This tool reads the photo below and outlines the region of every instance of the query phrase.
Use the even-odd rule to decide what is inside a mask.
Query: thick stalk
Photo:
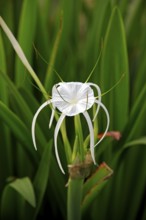
[[[75,179],[71,179],[69,180],[68,189],[67,208],[67,220],[81,220],[81,204],[82,194],[83,178],[76,178]]]

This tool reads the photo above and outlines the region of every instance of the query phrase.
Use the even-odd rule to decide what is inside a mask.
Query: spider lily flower
[[[32,137],[34,146],[37,151],[35,136],[35,128],[36,120],[39,114],[43,108],[51,104],[53,106],[52,110],[52,114],[50,118],[50,121],[49,126],[50,128],[53,121],[53,120],[55,112],[55,108],[61,112],[61,115],[57,122],[56,127],[54,133],[54,138],[55,152],[58,164],[62,172],[65,173],[62,167],[58,152],[57,143],[58,132],[59,132],[61,125],[63,121],[66,116],[70,116],[69,117],[77,115],[81,113],[83,114],[87,122],[89,130],[90,136],[90,148],[91,154],[94,164],[96,164],[94,153],[94,149],[103,139],[108,131],[110,119],[109,118],[109,114],[106,108],[101,101],[101,92],[99,86],[93,83],[87,82],[89,83],[73,82],[61,82],[59,83],[54,85],[52,89],[52,98],[43,103],[39,108],[35,114],[32,123]],[[87,110],[91,108],[94,104],[97,104],[97,108],[93,119],[93,122],[97,116],[98,113],[100,108],[102,108],[106,114],[107,120],[106,128],[102,136],[95,145],[94,140],[94,131],[92,121],[87,111]],[[96,98],[94,95],[93,86],[95,90],[96,88],[97,94]]]

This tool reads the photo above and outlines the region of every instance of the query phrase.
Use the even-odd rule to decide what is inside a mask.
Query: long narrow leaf
[[[120,83],[115,89],[105,96],[103,98],[105,101],[108,108],[111,120],[109,121],[111,121],[110,125],[111,129],[122,130],[128,118],[128,114],[129,90],[129,80],[128,59],[127,54],[126,41],[124,27],[122,19],[120,12],[118,8],[114,8],[110,19],[105,38],[104,43],[102,56],[101,67],[101,80],[102,90],[105,91],[109,89],[111,87],[120,79],[123,74],[125,74],[125,76],[124,77]]]
[[[21,179],[17,179],[8,185],[10,187],[11,187],[17,191],[30,205],[34,207],[36,206],[36,202],[33,186],[29,178],[27,177],[25,177]]]
[[[24,53],[19,44],[8,27],[2,18],[1,16],[0,19],[0,24],[3,30],[7,36],[11,43],[18,56],[30,74],[31,74],[32,78],[33,78],[40,89],[42,93],[46,99],[48,98],[47,95],[47,93],[44,88],[42,84],[34,71],[30,65]]]
[[[36,24],[37,6],[38,1],[37,0],[33,0],[29,1],[30,0],[24,0],[23,2],[20,20],[19,25],[18,37],[18,41],[22,48],[26,56],[30,62],[31,64],[32,62],[32,50],[34,39]],[[31,85],[24,79],[27,79],[28,76],[26,76],[23,64],[22,63],[18,57],[16,57],[15,73],[15,77],[16,85],[19,86],[29,87]]]
[[[83,187],[83,192],[82,209],[83,213],[85,213],[88,207],[91,203],[97,196],[98,194],[104,186],[105,185],[107,181],[113,173],[113,171],[104,163],[102,163],[96,171],[85,183]]]
[[[36,203],[35,196],[33,186],[30,179],[27,177],[23,177],[25,178],[18,178],[12,182],[7,185],[6,186],[3,191],[1,203],[1,219],[5,219],[4,220],[11,218],[20,219],[20,210],[17,210],[21,208],[21,203],[20,201],[26,201],[33,207],[37,206],[36,205]],[[16,200],[20,198],[16,195],[17,193],[21,196],[21,200],[20,200]],[[14,192],[12,191],[13,189],[14,191]],[[13,202],[12,200],[13,198]],[[19,203],[16,202],[18,202],[19,201]],[[17,203],[17,207],[16,206]],[[23,207],[24,209],[24,206]]]
[[[38,156],[34,154],[34,150],[32,144],[31,136],[28,130],[22,121],[7,107],[4,103],[0,101],[0,116],[1,120],[5,122],[9,127],[11,130],[22,144],[27,152],[31,157],[31,158],[36,159],[36,156]]]
[[[47,145],[48,146],[45,146],[43,154],[37,171],[35,176],[34,183],[33,182],[34,188],[36,193],[37,203],[35,211],[34,218],[35,219],[38,213],[41,206],[44,195],[46,190],[49,174],[50,167],[51,163],[52,140],[51,139]]]

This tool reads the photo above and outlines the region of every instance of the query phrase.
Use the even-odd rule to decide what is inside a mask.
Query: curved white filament
[[[36,120],[38,116],[42,109],[48,105],[52,102],[52,100],[48,100],[40,106],[35,114],[33,118],[31,130],[32,132],[32,138],[35,149],[36,150],[37,150],[35,138],[35,128]]]
[[[110,119],[108,111],[104,105],[100,102],[97,100],[95,100],[95,103],[99,105],[101,107],[102,107],[106,115],[107,119],[107,123],[106,128],[104,132],[102,137],[101,138],[94,146],[95,147],[102,141],[105,136],[107,132],[109,127]]]
[[[54,135],[55,148],[55,152],[58,164],[63,174],[65,174],[65,173],[62,167],[59,156],[58,152],[57,143],[57,139],[59,130],[63,121],[65,117],[65,116],[66,115],[62,114],[59,119],[55,128]]]
[[[35,150],[36,149],[37,150],[36,142],[35,137],[35,127],[37,118],[42,109],[48,105],[52,104],[53,102],[53,106],[49,124],[49,129],[51,126],[54,118],[55,110],[56,109],[57,109],[62,113],[59,119],[55,128],[54,135],[54,141],[55,153],[58,164],[63,174],[65,174],[64,170],[61,163],[58,152],[57,140],[59,131],[62,123],[65,117],[68,116],[74,116],[83,113],[88,125],[90,137],[90,148],[91,154],[94,164],[96,164],[94,152],[94,147],[96,147],[103,139],[108,131],[110,120],[108,111],[104,105],[101,101],[101,91],[98,85],[89,82],[84,84],[79,82],[72,82],[66,83],[62,82],[53,86],[52,93],[52,98],[41,105],[35,114],[33,118],[32,125],[32,138]],[[100,108],[102,108],[106,114],[107,122],[106,128],[100,140],[95,144],[94,141],[94,133],[93,124],[91,119],[87,111],[89,109],[94,105],[92,104],[97,104],[97,106],[95,114],[93,118],[93,122],[97,116],[98,113]],[[98,94],[98,98],[97,100],[94,96],[94,92],[92,88],[91,87],[95,88]]]
[[[90,148],[91,154],[94,164],[96,164],[94,153],[94,131],[93,127],[92,122],[89,115],[87,111],[83,113],[84,117],[85,117],[89,128],[90,134]]]
[[[99,86],[93,83],[88,83],[89,86],[92,86],[96,88],[98,95],[98,100],[101,104],[101,91]],[[98,113],[100,108],[100,105],[98,105],[96,111],[95,116],[94,114],[93,122],[97,116]]]
[[[54,117],[55,111],[55,109],[52,109],[51,117],[50,120],[49,124],[49,128],[51,128]]]

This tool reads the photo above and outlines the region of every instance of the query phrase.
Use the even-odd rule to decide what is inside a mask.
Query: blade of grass
[[[8,160],[7,166],[5,167],[5,171],[4,173],[2,169],[1,171],[1,176],[0,174],[1,182],[3,182],[6,176],[11,174],[12,170],[13,170],[12,165],[12,156],[10,138],[10,134],[7,127],[3,124],[1,123],[0,125],[1,141],[2,146],[5,146],[5,148],[1,147],[0,150],[0,154],[1,168],[3,169],[6,160],[7,162]],[[0,100],[4,102],[7,106],[8,104],[8,95],[6,83],[1,75],[0,76]],[[6,59],[3,42],[1,34],[1,30],[0,33],[0,66],[0,70],[4,72],[6,72]]]
[[[122,169],[120,172],[118,167],[118,177],[116,177],[116,186],[114,183],[111,192],[112,197],[113,196],[114,200],[112,204],[112,206],[115,210],[114,214],[115,218],[118,218],[122,220],[126,215],[126,218],[135,219],[138,211],[138,207],[139,207],[142,194],[144,190],[145,181],[145,161],[144,157],[145,153],[145,149],[141,147],[140,148],[136,147],[137,148],[133,148],[122,155],[121,159]],[[145,116],[146,106],[144,102],[143,101],[145,98],[146,88],[144,88],[134,106],[130,116],[129,121],[126,126],[126,128],[123,135],[123,141],[119,142],[119,146],[115,146],[119,149],[120,146],[123,146],[130,142],[136,138],[139,138],[140,135],[145,135],[144,129],[145,125],[144,120],[145,122]],[[124,184],[122,188],[122,193],[120,193],[121,189],[121,181],[124,180]],[[129,212],[127,213],[125,209],[128,204],[129,208]],[[141,164],[137,163],[138,158],[141,158]],[[130,205],[127,199],[127,197],[132,199],[131,200]],[[119,196],[120,198],[120,209],[119,206]],[[133,192],[134,190],[134,194],[133,196]],[[109,209],[111,208],[110,206]]]
[[[22,214],[24,211],[25,203],[21,201],[26,201],[33,207],[35,207],[36,204],[34,191],[33,186],[29,178],[27,177],[23,177],[25,178],[18,178],[12,182],[6,185],[6,186],[3,191],[1,203],[1,218],[5,220],[9,219],[10,218],[20,219],[24,219],[24,215],[23,217]],[[22,212],[20,211],[22,208]]]
[[[140,205],[142,194],[143,194],[146,182],[145,171],[146,162],[145,161],[145,152],[146,152],[145,148],[137,147],[138,148],[133,148],[126,153],[125,162],[124,179],[125,177],[126,184],[123,190],[123,193],[121,198],[122,204],[121,202],[122,208],[121,213],[122,213],[121,218],[122,220],[122,216],[127,215],[127,217],[133,219],[135,218],[138,212],[138,209]],[[133,140],[131,139],[139,138],[140,135],[145,135],[145,124],[146,116],[145,118],[146,105],[143,101],[145,98],[146,93],[146,89],[145,87],[137,101],[137,102],[132,111],[130,120],[128,121],[133,123],[133,125],[131,125],[131,131],[128,136],[128,140]],[[130,204],[131,208],[128,214],[125,211],[126,204],[126,200],[127,196],[129,197],[130,195],[131,199],[131,203]],[[136,113],[138,113],[136,119],[135,117]],[[141,162],[139,164],[139,157]],[[132,193],[134,190],[134,196]],[[131,183],[135,183],[134,185]],[[136,174],[136,179],[135,177]]]
[[[3,120],[8,126],[25,148],[24,148],[29,156],[34,160],[32,161],[36,161],[37,155],[38,154],[34,154],[34,150],[33,147],[29,147],[32,146],[31,136],[28,130],[22,121],[7,107],[4,103],[0,101],[0,116],[1,120]]]
[[[18,178],[11,183],[7,186],[5,187],[11,187],[19,193],[32,207],[36,207],[36,200],[33,186],[30,179],[27,177],[23,177],[25,178]]]
[[[5,33],[9,39],[17,54],[21,60],[24,65],[27,69],[31,75],[32,77],[35,81],[37,85],[46,99],[48,99],[48,95],[39,79],[28,62],[20,46],[15,38],[11,32],[2,18],[1,16],[0,18],[0,23]],[[65,138],[66,144],[67,142],[69,147],[69,142],[66,136]],[[63,131],[63,128],[61,128],[61,132],[62,130]],[[62,133],[63,138],[64,136],[62,131]]]
[[[16,219],[18,219],[18,210],[17,212],[18,206],[20,209],[20,202],[18,205],[16,202],[18,198],[19,197],[21,196],[12,189],[13,188],[7,187],[3,190],[3,193],[1,199],[0,216],[0,218],[4,220],[11,219],[12,217]],[[15,201],[14,203],[14,199],[15,197]]]
[[[100,50],[102,50],[101,47],[102,41],[105,35],[106,30],[110,16],[111,12],[111,4],[108,0],[103,2],[102,0],[99,0],[95,2],[95,6],[93,10],[93,20],[89,28],[89,30],[87,34],[86,47],[86,53],[83,53],[82,56],[85,56],[85,71],[86,73],[90,72],[90,69],[92,69],[96,61]],[[99,77],[99,68],[98,65],[94,72],[98,74],[93,74],[92,79],[93,77],[93,81],[97,82],[97,77]],[[92,60],[90,59],[92,56]],[[99,18],[100,16],[100,20]]]
[[[19,23],[18,36],[18,41],[22,48],[26,56],[30,62],[31,64],[32,62],[32,48],[34,40],[36,24],[37,10],[38,1],[37,0],[33,0],[29,1],[30,0],[24,0],[22,6],[21,14]],[[28,79],[27,78],[24,67],[21,61],[18,57],[16,57],[15,70],[15,81],[17,86],[31,87],[30,86],[30,84],[24,79]]]
[[[92,176],[88,178],[83,187],[83,191],[82,206],[82,212],[84,216],[88,210],[89,206],[91,206],[91,205],[93,201],[98,195],[98,194],[105,185],[106,184],[108,179],[110,178],[113,173],[113,171],[104,163],[102,163],[92,175]]]
[[[101,64],[101,75],[100,79],[102,91],[106,91],[116,83],[120,79],[122,74],[125,73],[125,77],[115,89],[105,96],[103,97],[103,101],[105,102],[109,112],[110,116],[110,130],[117,130],[122,131],[128,119],[129,109],[129,77],[128,62],[126,42],[125,32],[123,22],[120,11],[117,7],[114,7],[110,18],[105,37],[102,55]],[[103,193],[104,201],[104,208],[106,209],[101,209],[102,203],[98,202],[99,208],[100,210],[98,215],[99,219],[106,219],[106,213],[104,210],[110,210],[112,204],[110,203],[111,197],[111,192],[114,193],[111,189],[111,183],[108,187]],[[107,159],[112,158],[112,154],[111,150],[109,150],[104,152],[103,157]],[[121,179],[117,179],[118,182],[116,186],[119,190]],[[117,201],[116,199],[117,197],[119,202],[119,194],[117,193],[114,198],[114,201]],[[116,202],[114,202],[114,206],[116,210],[118,210]],[[99,123],[99,127],[102,127],[103,120]],[[115,171],[116,167],[112,166]],[[100,196],[99,201],[102,199]]]
[[[146,137],[144,137],[146,136],[142,137],[138,139],[128,142],[124,145],[123,150],[127,149],[127,148],[139,145],[146,145]]]
[[[34,113],[36,112],[36,109],[38,109],[40,105],[38,101],[31,92],[24,88],[20,88],[18,91],[19,91],[19,93],[24,100],[30,108],[33,114]],[[53,136],[53,131],[54,127],[52,125],[53,129],[48,130],[48,126],[47,122],[45,127],[44,122],[48,120],[49,123],[49,116],[50,114],[51,116],[51,111],[49,107],[45,109],[47,110],[45,111],[44,109],[43,113],[42,113],[40,118],[38,118],[38,122],[39,126],[40,127],[43,134],[48,139]],[[30,128],[30,123],[29,126]]]
[[[34,71],[30,65],[24,54],[24,53],[21,48],[19,44],[8,27],[2,18],[1,16],[0,18],[0,24],[3,30],[7,36],[11,43],[18,56],[30,74],[36,83],[39,88],[46,99],[48,99],[48,97],[47,93],[44,88],[42,84]]]
[[[145,32],[143,31],[141,35],[142,35],[141,46],[142,44],[141,48],[142,46],[141,52],[139,58],[139,62],[138,69],[136,69],[136,74],[133,87],[134,88],[133,95],[133,100],[132,100],[134,104],[136,98],[137,98],[140,93],[145,85],[146,79],[145,68],[146,70],[146,61],[145,63],[146,57],[146,48],[145,44],[146,34],[146,30]]]
[[[101,79],[102,91],[105,91],[112,87],[114,83],[118,81],[123,73],[125,74],[124,78],[116,88],[107,95],[103,97],[103,100],[105,100],[106,105],[108,108],[110,116],[110,125],[111,129],[115,130],[115,129],[120,131],[124,128],[126,121],[127,123],[129,109],[128,105],[129,99],[129,78],[128,61],[126,43],[125,32],[123,23],[121,15],[119,9],[115,7],[112,12],[112,13],[107,30],[104,42],[101,64]]]
[[[129,120],[122,135],[125,142],[129,141],[133,139],[139,138],[139,136],[145,135],[145,125],[144,121],[145,113],[144,114],[146,106],[146,105],[144,101],[145,100],[146,92],[146,85],[145,85],[138,97],[131,111],[130,115]]]
[[[61,213],[64,219],[66,218],[66,201],[67,189],[65,186],[67,181],[67,177],[61,174],[60,170],[56,161],[56,159],[53,154],[52,156],[51,158],[50,175],[48,182],[48,185],[46,194],[48,195],[49,201],[54,201],[54,202],[50,204],[51,210],[55,210],[53,211],[56,212],[56,208],[60,214]],[[54,171],[55,169],[55,173]],[[64,157],[64,154],[63,155]]]
[[[4,48],[3,42],[1,34],[1,31],[0,33],[0,58],[1,56],[0,65],[0,70],[5,73],[6,73],[6,60]],[[6,86],[6,82],[4,82],[1,75],[0,76],[0,98],[3,102],[8,103],[8,96]]]
[[[14,109],[19,117],[23,120],[27,127],[30,133],[31,129],[31,124],[33,116],[33,112],[32,114],[30,106],[25,102],[23,98],[18,91],[16,87],[13,83],[9,78],[8,76],[1,73],[4,78],[6,81],[8,85],[8,87],[11,92],[13,102],[12,103]],[[40,148],[38,149],[38,153],[40,153],[44,146],[46,142],[46,140],[43,133],[42,132],[39,126],[37,126],[37,132],[39,136],[39,144]]]
[[[38,213],[42,204],[46,189],[49,176],[49,172],[51,163],[52,140],[50,140],[46,147],[45,145],[44,151],[42,155],[41,162],[40,160],[39,166],[34,179],[33,183],[36,195],[37,201],[37,203],[34,215],[34,219],[36,219]]]
[[[53,74],[53,69],[55,62],[56,58],[59,45],[62,32],[63,18],[61,15],[60,20],[60,24],[58,32],[56,36],[56,37],[52,51],[49,64],[48,67],[46,75],[45,80],[44,82],[46,91],[48,91],[50,88],[51,87],[53,86],[53,77],[52,72]]]
[[[0,14],[5,20],[13,32],[15,31],[15,26],[16,22],[14,22],[18,19],[15,20],[15,16],[17,16],[13,9],[14,3],[10,1],[6,1],[2,0],[1,2],[0,9]],[[7,63],[7,70],[11,72],[11,73],[12,75],[12,70],[14,67],[14,61],[13,50],[10,44],[9,43],[7,38],[2,34],[4,44],[5,51]],[[1,34],[2,32],[2,30],[0,30]]]

